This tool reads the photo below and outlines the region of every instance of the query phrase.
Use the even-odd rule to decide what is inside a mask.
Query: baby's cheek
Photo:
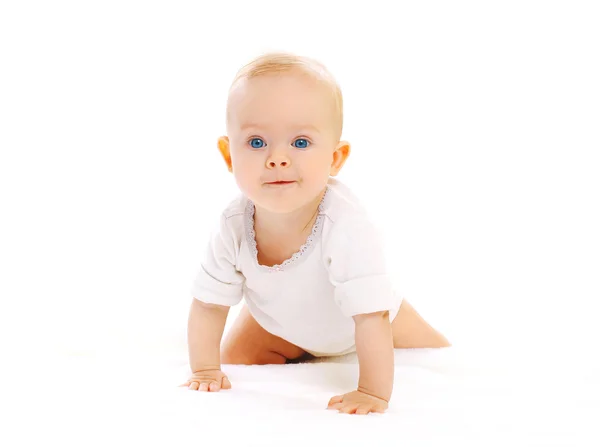
[[[236,180],[238,184],[241,189],[246,189],[252,186],[250,181],[251,175],[249,175],[248,168],[242,164],[238,164],[237,167],[234,163],[234,173]]]
[[[251,160],[249,160],[241,153],[236,152],[232,152],[232,161],[234,173],[239,176],[243,177],[247,176],[248,169],[251,163]]]
[[[245,195],[250,197],[254,197],[260,188],[260,173],[257,173],[253,170],[243,163],[239,163],[238,165],[234,164],[234,168],[233,173],[235,177],[237,184],[239,188]]]
[[[251,185],[255,183],[259,180],[261,174],[259,169],[255,166],[249,163],[242,162],[238,164],[238,173],[240,180],[246,184]]]

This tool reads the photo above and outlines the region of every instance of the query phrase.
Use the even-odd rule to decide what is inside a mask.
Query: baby
[[[217,391],[232,387],[220,364],[281,364],[308,358],[356,353],[359,361],[359,382],[356,390],[331,398],[328,408],[358,415],[386,411],[392,393],[394,373],[394,348],[450,347],[447,339],[423,320],[410,304],[394,291],[385,262],[383,246],[376,229],[352,192],[335,178],[350,155],[350,143],[340,140],[343,120],[341,91],[337,83],[323,65],[311,59],[283,53],[262,55],[242,68],[231,85],[227,105],[227,135],[218,139],[218,147],[228,169],[234,176],[241,194],[226,207],[211,238],[191,290],[193,297],[188,323],[189,359],[193,375],[182,386],[201,391]],[[239,303],[243,296],[245,304],[225,340],[221,343],[229,308]]]

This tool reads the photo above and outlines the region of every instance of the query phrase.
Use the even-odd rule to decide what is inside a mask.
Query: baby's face
[[[280,213],[292,211],[315,199],[324,188],[330,175],[336,175],[332,170],[333,155],[339,142],[339,134],[337,130],[335,105],[332,95],[326,87],[303,74],[268,75],[240,81],[231,93],[227,127],[232,168],[237,183],[242,192],[257,205],[270,211]]]

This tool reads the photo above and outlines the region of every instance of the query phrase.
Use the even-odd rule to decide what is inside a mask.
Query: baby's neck
[[[318,214],[318,209],[324,193],[324,191],[315,198],[315,199],[304,206],[298,209],[288,213],[275,213],[256,207],[254,216],[255,230],[257,234],[268,235],[275,238],[303,235],[310,232]]]

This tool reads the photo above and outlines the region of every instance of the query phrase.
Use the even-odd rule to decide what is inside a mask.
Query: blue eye
[[[301,138],[299,138],[295,140],[293,144],[294,147],[304,149],[308,147],[310,143],[309,144],[308,140]]]
[[[249,142],[252,148],[259,149],[267,145],[265,143],[261,138],[252,138]]]

